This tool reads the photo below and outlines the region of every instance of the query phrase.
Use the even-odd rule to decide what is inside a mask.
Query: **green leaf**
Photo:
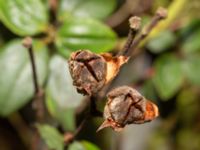
[[[107,17],[114,9],[116,5],[116,0],[61,0],[60,4],[59,5],[58,13],[58,17],[60,20],[64,20],[67,19],[68,15],[71,14],[74,16],[89,17],[100,19],[103,19]]]
[[[196,56],[192,56],[188,57],[185,61],[184,59],[183,66],[184,73],[187,78],[191,83],[195,85],[199,85],[200,87],[200,55],[194,55]]]
[[[47,11],[41,0],[0,0],[0,20],[13,32],[19,35],[23,35],[21,36],[28,35],[33,35],[46,30],[48,21]]]
[[[114,32],[108,27],[100,22],[96,20],[90,19],[79,18],[75,17],[77,18],[71,18],[67,20],[59,30],[57,34],[56,40],[56,44],[60,53],[65,56],[68,57],[71,52],[76,50],[83,49],[88,49],[94,52],[105,52],[112,49],[115,46],[116,42],[116,36]]]
[[[50,64],[50,74],[47,86],[47,103],[48,109],[53,116],[58,119],[58,120],[63,126],[66,130],[74,130],[75,126],[74,109],[75,108],[80,104],[83,98],[82,94],[78,94],[74,86],[73,86],[71,77],[68,69],[68,65],[67,60],[66,60],[60,56],[56,55],[51,59]]]
[[[64,140],[63,136],[59,133],[57,129],[49,125],[45,124],[37,124],[37,127],[41,136],[47,145],[49,149],[56,150],[64,150]]]
[[[153,82],[155,86],[158,93],[163,100],[166,100],[172,97],[179,89],[183,81],[183,75],[180,61],[173,55],[171,54],[165,54],[157,59],[154,66],[155,68],[155,75],[153,78]]]
[[[143,95],[148,99],[154,101],[157,99],[156,93],[152,80],[147,80],[143,85],[141,91],[142,95]]]
[[[69,146],[69,150],[100,150],[97,146],[92,143],[87,141],[83,141],[79,142],[76,141],[74,142]]]
[[[68,150],[85,150],[84,146],[79,142],[76,141],[71,144],[69,146]]]
[[[193,53],[199,51],[200,51],[200,41],[199,43],[200,35],[200,29],[196,30],[195,31],[195,32],[187,37],[187,38],[184,42],[182,46],[183,51],[187,54],[189,53]]]
[[[3,48],[0,51],[0,68],[1,72],[0,79],[0,107],[1,105],[0,114],[2,116],[6,116],[20,108],[30,100],[34,93],[32,74],[31,66],[29,57],[28,52],[22,45],[22,41],[20,40],[16,40],[9,43]],[[40,85],[42,85],[44,82],[46,78],[47,74],[48,57],[47,48],[40,42],[35,40],[34,45],[34,53],[36,60],[36,67]]]
[[[147,46],[150,50],[151,52],[155,53],[159,53],[164,51],[168,49],[174,45],[176,41],[176,37],[175,36],[171,31],[166,30],[162,32],[161,32],[158,36],[149,41],[149,44],[148,42]]]
[[[97,146],[90,142],[86,141],[83,141],[81,142],[85,149],[86,150],[100,150]]]

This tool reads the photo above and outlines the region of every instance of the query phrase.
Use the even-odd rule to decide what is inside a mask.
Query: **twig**
[[[32,39],[31,37],[26,37],[23,41],[22,43],[24,47],[28,49],[29,55],[31,61],[32,71],[33,79],[35,91],[35,95],[39,92],[39,88],[37,76],[36,69],[35,61],[33,52]]]
[[[44,104],[43,106],[44,93],[43,89],[39,87],[38,81],[37,72],[35,61],[35,59],[33,51],[32,38],[30,37],[26,37],[23,41],[22,43],[27,49],[29,53],[29,58],[30,56],[32,70],[33,80],[35,92],[33,102],[33,107],[36,111],[36,117],[37,121],[41,122],[43,120],[44,112]]]
[[[130,12],[129,8],[127,4],[127,2],[126,2],[116,11],[118,12],[116,12],[106,20],[106,24],[113,28],[114,27],[118,26],[120,24],[126,19],[130,16]]]
[[[44,97],[44,93],[42,89],[42,88],[39,87],[37,73],[34,54],[33,52],[33,48],[32,39],[31,37],[26,37],[23,41],[22,43],[24,47],[28,50],[31,63],[33,79],[34,86],[34,90],[33,107],[35,109],[36,113],[36,118],[37,122],[42,122],[44,117],[44,107],[43,103]],[[33,134],[31,145],[31,149],[33,150],[37,150],[41,139],[40,138],[38,131],[35,129],[33,129],[34,133]]]
[[[28,125],[26,123],[23,119],[21,115],[17,112],[15,113],[14,113],[8,117],[9,122],[10,122],[15,129],[19,136],[23,142],[26,148],[28,149],[29,147],[29,142],[32,132]]]
[[[113,28],[117,27],[118,26],[128,19],[131,15],[139,15],[144,12],[150,9],[148,8],[151,8],[152,2],[152,0],[125,0],[125,1],[118,10],[109,17],[106,21],[107,25],[108,25]]]
[[[58,5],[58,0],[48,0],[50,8],[50,10],[51,18],[50,18],[52,23],[56,23],[57,19],[57,15]]]
[[[90,117],[91,116],[90,113],[87,113],[83,120],[82,121],[76,129],[74,133],[72,133],[68,132],[64,134],[64,141],[66,145],[67,145],[73,141],[77,136],[83,128],[85,125],[87,121]]]
[[[85,116],[82,121],[77,128],[74,133],[68,133],[70,132],[65,133],[64,138],[64,142],[67,144],[71,143],[73,141],[83,128],[89,118],[93,116],[94,117],[102,117],[103,115],[103,113],[98,110],[97,111],[96,101],[96,97],[92,96],[90,98],[90,109]]]
[[[138,47],[139,43],[147,37],[147,36],[158,23],[161,20],[166,18],[167,16],[167,10],[161,7],[157,10],[157,11],[155,15],[152,19],[150,23],[146,26],[144,28],[140,34],[135,39],[132,43],[132,44],[128,52],[127,51],[127,55],[131,56],[134,50]]]
[[[132,43],[136,36],[140,28],[141,24],[141,18],[140,18],[136,16],[133,16],[135,17],[131,17],[129,20],[129,23],[130,27],[126,43],[125,44],[123,50],[118,53],[118,55],[122,55],[127,56],[127,54],[132,44]]]

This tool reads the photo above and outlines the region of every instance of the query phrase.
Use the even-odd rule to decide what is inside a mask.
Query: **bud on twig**
[[[68,62],[69,64],[69,68],[73,81],[73,83],[76,87],[78,92],[87,95],[91,95],[96,93],[118,73],[120,66],[126,62],[127,61],[126,57],[123,56],[113,57],[109,54],[105,53],[101,55],[93,53],[87,50],[81,50],[71,54],[71,56]]]
[[[102,125],[101,125],[97,131],[98,131],[106,127],[110,127],[114,129],[115,131],[119,131],[123,129],[126,125],[131,124],[140,124],[151,121],[151,120],[155,119],[158,115],[158,109],[156,105],[149,101],[144,98],[139,92],[132,88],[127,86],[123,86],[115,89],[108,93],[107,98],[108,96],[108,101],[105,106],[104,111],[104,116],[105,120]]]

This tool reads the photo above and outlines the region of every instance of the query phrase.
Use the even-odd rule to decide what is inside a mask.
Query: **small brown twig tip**
[[[141,18],[136,16],[132,17],[129,19],[130,28],[135,30],[139,30],[139,29],[141,25]]]
[[[22,43],[24,47],[28,48],[32,47],[32,38],[31,37],[27,37],[23,39]]]
[[[161,19],[165,19],[166,18],[168,14],[167,9],[163,8],[164,7],[159,7],[156,12],[157,15],[161,17]]]

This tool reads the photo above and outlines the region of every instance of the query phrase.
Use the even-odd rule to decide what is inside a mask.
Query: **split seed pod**
[[[128,86],[122,86],[110,91],[107,95],[108,101],[105,106],[104,111],[104,116],[105,120],[102,125],[101,125],[97,131],[98,131],[106,127],[110,127],[114,129],[115,131],[119,131],[123,129],[126,125],[131,124],[140,124],[145,123],[151,121],[157,117],[159,113],[158,112],[158,108],[155,104],[150,101],[145,99],[139,92],[132,88]]]
[[[115,77],[119,70],[122,64],[123,64],[128,60],[127,57],[123,56],[114,57],[111,55],[107,53],[101,54],[97,54],[93,53],[88,50],[79,50],[79,51],[72,53],[70,58],[68,62],[69,64],[69,68],[73,81],[73,85],[76,86],[78,92],[83,94],[86,95],[91,95],[97,93],[101,88]]]

